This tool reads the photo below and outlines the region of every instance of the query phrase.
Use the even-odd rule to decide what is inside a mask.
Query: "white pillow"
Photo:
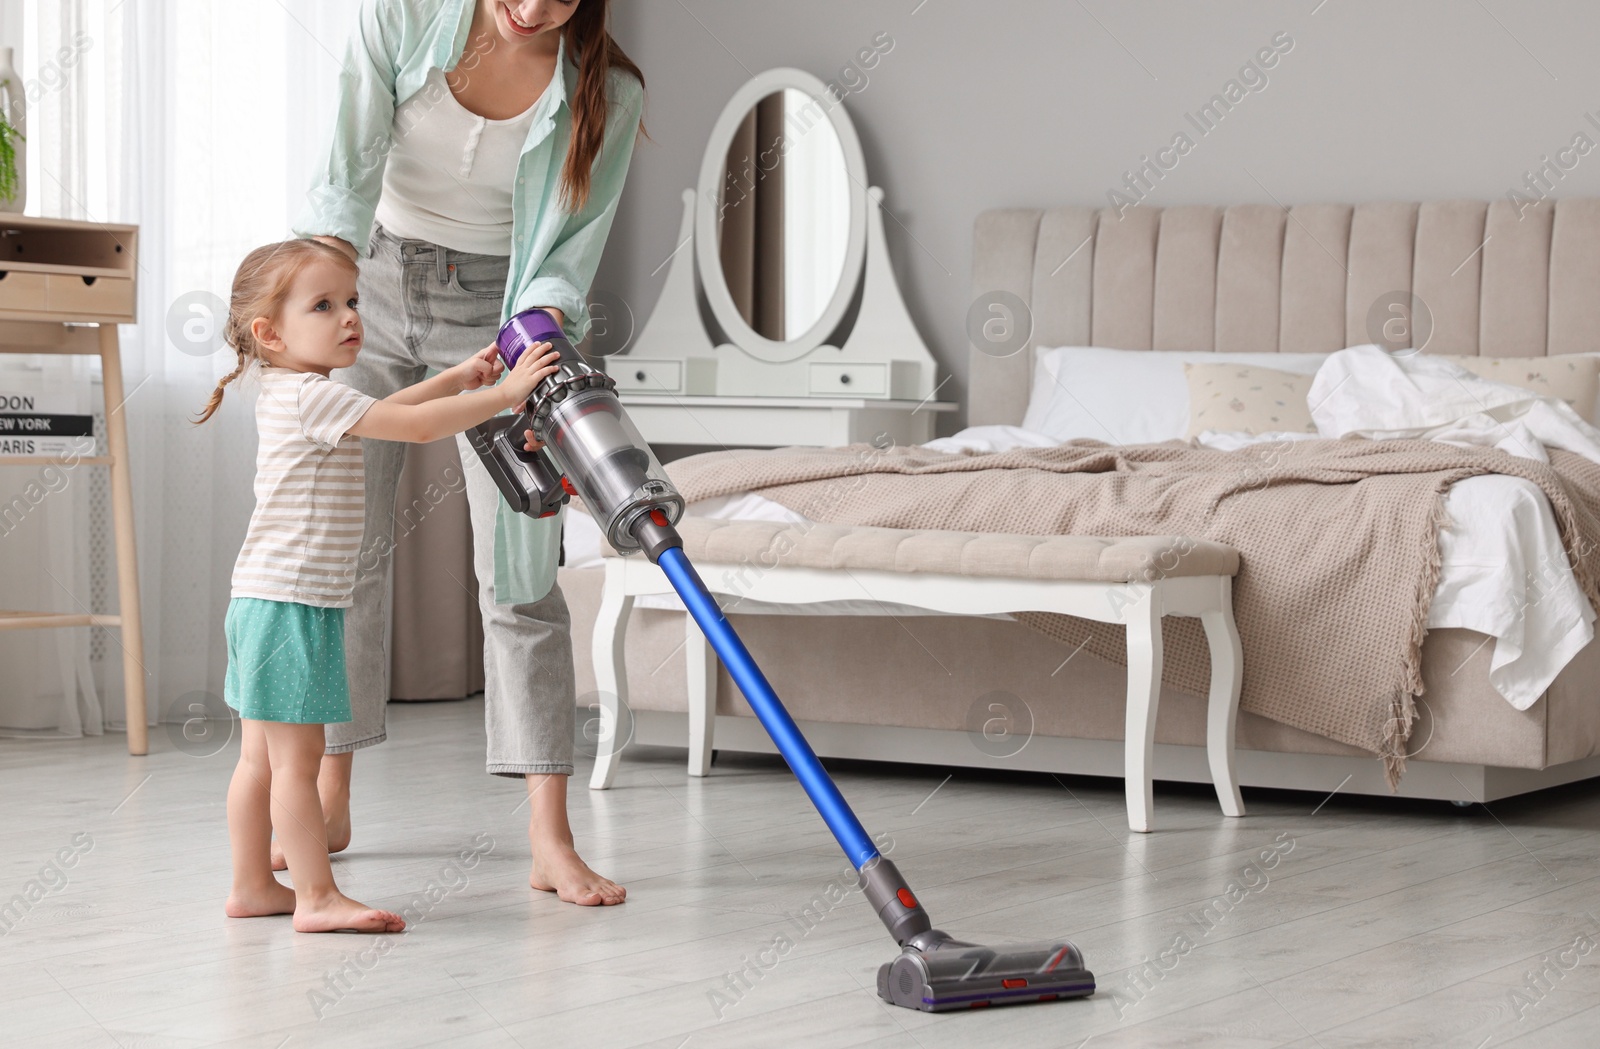
[[[1189,427],[1189,391],[1183,365],[1189,363],[1247,364],[1312,376],[1327,358],[1326,354],[1256,353],[1221,353],[1198,351],[1144,351],[1089,347],[1063,347],[1039,350],[1023,428],[1048,435],[1060,442],[1085,437],[1113,444],[1140,444],[1184,439]]]

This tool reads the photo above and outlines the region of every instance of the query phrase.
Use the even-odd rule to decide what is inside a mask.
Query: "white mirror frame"
[[[780,363],[795,360],[816,349],[838,328],[860,282],[865,251],[867,192],[864,156],[857,134],[841,102],[833,98],[822,80],[807,72],[792,68],[777,68],[757,74],[732,96],[713,127],[701,165],[696,206],[696,253],[703,290],[713,315],[732,343],[762,362]],[[743,319],[729,291],[721,260],[717,224],[729,148],[741,123],[757,102],[782,89],[795,89],[809,96],[832,124],[840,143],[850,187],[849,225],[843,266],[834,292],[818,320],[800,336],[780,341],[769,339],[755,330]]]

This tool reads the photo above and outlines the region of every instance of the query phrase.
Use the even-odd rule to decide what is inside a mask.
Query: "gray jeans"
[[[464,437],[457,437],[472,525],[479,602],[484,621],[487,771],[498,776],[573,772],[575,689],[568,609],[558,586],[537,603],[497,605],[493,587],[495,514],[502,496]],[[366,340],[355,366],[335,372],[333,378],[380,399],[424,379],[425,368],[447,369],[493,342],[497,331],[509,263],[508,257],[463,253],[421,241],[399,239],[378,227],[374,232],[370,257],[361,260],[358,287]],[[406,457],[404,444],[364,439],[366,527],[345,637],[353,722],[327,725],[327,753],[349,752],[385,741],[390,663],[391,557],[397,484]]]

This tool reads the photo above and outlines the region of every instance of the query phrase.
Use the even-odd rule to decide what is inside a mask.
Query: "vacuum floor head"
[[[1093,974],[1085,968],[1077,947],[1064,940],[997,949],[945,939],[926,950],[907,943],[898,959],[883,965],[878,972],[878,991],[882,999],[898,1006],[932,1012],[1066,999],[1093,995],[1095,986]]]
[[[1096,983],[1076,946],[1063,940],[996,949],[957,940],[935,927],[893,862],[879,855],[866,862],[858,872],[863,895],[902,948],[901,956],[878,970],[878,991],[883,1000],[898,1006],[931,1012],[1092,996]]]

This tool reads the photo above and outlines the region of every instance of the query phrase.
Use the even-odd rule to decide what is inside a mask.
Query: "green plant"
[[[6,116],[0,115],[0,200],[10,200],[15,198],[18,188],[16,142],[26,139]],[[0,87],[9,87],[9,81],[0,82]]]

